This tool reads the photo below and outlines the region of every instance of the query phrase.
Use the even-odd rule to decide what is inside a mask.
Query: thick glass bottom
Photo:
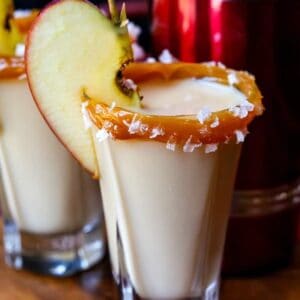
[[[139,297],[135,291],[133,286],[125,279],[121,279],[119,285],[120,295],[120,299],[125,300],[218,300],[219,298],[219,280],[210,284],[210,285],[203,290],[202,294],[198,296],[179,298],[145,298]]]
[[[102,259],[105,253],[105,242],[104,233],[101,224],[97,222],[84,227],[82,230],[72,233],[47,235],[41,235],[23,232],[18,230],[17,226],[11,220],[4,220],[4,233],[3,237],[4,241],[5,256],[5,260],[8,265],[16,269],[25,269],[43,274],[63,277],[71,275],[80,271],[88,269]]]

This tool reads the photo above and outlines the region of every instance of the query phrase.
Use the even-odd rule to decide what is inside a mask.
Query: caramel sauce
[[[155,78],[162,78],[166,80],[188,78],[214,77],[218,82],[228,84],[228,74],[234,74],[237,79],[236,88],[241,91],[254,106],[253,110],[248,112],[247,116],[243,118],[234,115],[228,110],[224,110],[212,113],[210,117],[201,124],[197,119],[195,115],[179,116],[165,116],[149,115],[124,109],[117,107],[113,108],[106,105],[95,100],[89,100],[87,107],[86,107],[92,121],[100,129],[104,129],[114,138],[123,140],[126,139],[134,139],[153,140],[161,142],[183,145],[187,143],[197,145],[227,142],[235,137],[237,130],[245,132],[249,123],[253,120],[255,116],[262,114],[264,108],[261,101],[262,97],[260,92],[255,83],[254,77],[245,72],[239,72],[232,70],[206,64],[195,64],[179,63],[167,64],[155,63],[151,64],[147,63],[131,63],[123,72],[123,77],[132,79],[136,83]],[[219,126],[212,128],[211,126],[217,116],[219,120]]]
[[[18,18],[14,18],[13,21],[14,21],[16,25],[19,29],[21,33],[26,34],[29,30],[32,24],[38,15],[39,12],[37,10],[33,10],[30,15],[23,17]]]
[[[25,66],[24,57],[0,57],[0,79],[15,79],[19,78],[23,75],[25,75]]]
[[[6,57],[0,56],[0,79],[16,79],[24,76],[25,74],[25,64],[24,57],[14,57],[16,56]],[[29,15],[24,17],[18,18],[14,18],[13,21],[19,29],[21,33],[26,34],[29,30],[32,24],[36,18],[38,14],[38,11],[31,11],[33,12]]]

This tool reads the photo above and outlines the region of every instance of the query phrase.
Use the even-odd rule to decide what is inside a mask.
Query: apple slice
[[[43,10],[36,20],[28,36],[26,55],[26,69],[30,88],[37,105],[51,128],[58,137],[80,163],[85,168],[96,176],[98,173],[91,132],[85,128],[81,108],[83,99],[94,98],[109,105],[114,102],[119,106],[126,107],[139,106],[140,99],[137,92],[127,87],[125,88],[120,76],[122,68],[132,59],[132,51],[126,26],[124,10],[119,18],[113,9],[113,22],[103,15],[97,7],[86,1],[78,0],[67,0],[63,1],[55,1]]]

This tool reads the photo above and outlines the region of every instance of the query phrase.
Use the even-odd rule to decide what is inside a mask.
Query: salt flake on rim
[[[149,135],[150,139],[152,139],[158,136],[163,136],[165,133],[163,129],[159,127],[154,127],[151,132],[150,137]]]
[[[176,141],[172,135],[167,142],[166,147],[167,150],[174,151],[176,150]]]
[[[211,115],[212,114],[211,110],[207,107],[203,107],[203,109],[198,112],[197,117],[198,121],[202,124],[204,123],[206,119],[208,119]]]
[[[217,143],[215,144],[206,144],[205,147],[205,152],[206,154],[214,152],[216,152],[218,148],[218,144]]]
[[[129,133],[132,134],[138,133],[140,131],[141,121],[139,120],[136,121],[136,117],[137,117],[135,114],[130,124],[127,125],[129,125],[128,130]]]
[[[228,81],[229,85],[233,86],[234,85],[239,83],[239,80],[234,72],[230,72],[227,76]]]
[[[247,100],[243,100],[242,103],[236,106],[229,108],[229,111],[233,113],[233,115],[242,119],[248,116],[248,113],[254,110],[254,105]]]
[[[18,43],[16,46],[15,51],[15,55],[19,57],[24,57],[25,53],[25,44],[23,43]]]
[[[159,61],[162,63],[168,64],[172,63],[176,61],[175,57],[171,54],[169,50],[165,49],[161,52],[161,53],[159,57]]]
[[[211,123],[210,127],[213,128],[215,128],[219,126],[220,122],[219,123],[219,119],[216,115],[214,122],[212,123]]]
[[[234,131],[236,138],[236,143],[238,144],[244,142],[246,134],[240,130],[235,130],[235,133]]]
[[[146,59],[146,63],[155,63],[158,61],[153,57],[149,57]]]
[[[135,24],[134,22],[130,21],[129,20],[127,27],[130,37],[134,39],[135,40],[137,40],[140,35],[142,31],[141,27]]]
[[[202,143],[194,144],[196,143],[191,143],[192,137],[192,135],[191,135],[183,147],[183,151],[189,153],[193,152],[196,148],[198,148],[202,146]]]
[[[81,112],[83,117],[83,121],[84,123],[85,129],[87,129],[91,128],[93,123],[92,122],[87,111],[88,101],[84,101],[86,102],[82,102],[81,107]]]
[[[222,62],[219,61],[218,60],[217,65],[219,68],[226,69],[226,67]]]

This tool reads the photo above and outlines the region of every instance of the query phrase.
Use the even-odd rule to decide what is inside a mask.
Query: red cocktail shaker
[[[236,188],[226,242],[223,271],[232,274],[250,273],[267,270],[286,264],[291,257],[296,234],[297,210],[296,201],[300,175],[300,149],[296,141],[300,136],[299,107],[297,85],[300,75],[300,61],[298,57],[300,52],[300,2],[279,0],[153,0],[153,19],[152,26],[153,50],[156,55],[166,47],[179,59],[185,61],[206,61],[213,60],[222,62],[228,67],[247,70],[255,75],[258,84],[262,91],[266,108],[265,114],[253,123],[250,129],[251,133],[244,144],[237,177]]]

